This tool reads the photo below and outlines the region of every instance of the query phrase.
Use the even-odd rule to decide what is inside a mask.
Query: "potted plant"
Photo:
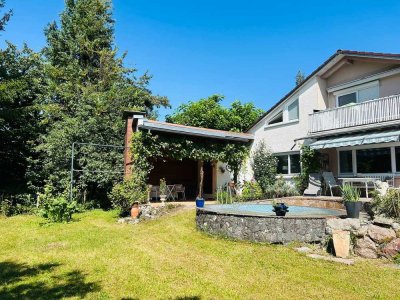
[[[198,196],[196,198],[196,207],[202,208],[203,206],[204,208],[205,201],[203,197],[202,196],[203,182],[204,174],[202,162],[201,161],[200,173],[199,190]]]
[[[348,218],[359,218],[359,214],[361,209],[362,203],[363,202],[359,201],[360,195],[360,190],[356,187],[354,187],[348,184],[344,184],[341,188],[342,195]]]
[[[288,211],[289,207],[284,204],[286,203],[277,203],[276,204],[275,199],[272,204],[273,208],[273,212],[275,212],[276,216],[285,216]]]
[[[161,200],[163,207],[165,204],[165,203],[167,195],[167,187],[165,178],[161,178],[163,179],[160,179],[160,202]]]

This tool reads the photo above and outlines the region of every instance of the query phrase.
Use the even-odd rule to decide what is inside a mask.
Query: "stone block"
[[[333,241],[334,245],[335,253],[337,257],[346,258],[349,256],[350,246],[350,232],[348,231],[338,230],[334,230],[333,233]]]
[[[386,228],[374,225],[372,225],[372,224],[368,226],[368,234],[370,238],[374,241],[379,244],[390,242],[392,240],[396,238],[396,234],[394,230],[390,228]]]
[[[357,240],[355,246],[354,251],[356,255],[366,258],[370,258],[373,259],[378,258],[377,249],[377,248],[374,242],[367,236],[363,237],[365,238],[359,239]]]
[[[400,253],[400,238],[396,238],[384,246],[381,250],[381,254],[386,257],[388,258],[392,258],[398,254]]]

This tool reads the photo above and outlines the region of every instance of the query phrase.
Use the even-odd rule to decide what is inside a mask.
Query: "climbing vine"
[[[236,182],[238,173],[243,162],[249,154],[249,147],[245,144],[235,142],[219,141],[212,139],[189,138],[185,136],[173,136],[166,134],[153,134],[149,132],[140,131],[133,134],[131,142],[131,152],[133,172],[140,180],[147,181],[147,177],[154,166],[154,162],[158,159],[163,159],[168,158],[177,160],[190,159],[204,161],[220,161],[226,163],[229,171],[234,172],[234,179]]]

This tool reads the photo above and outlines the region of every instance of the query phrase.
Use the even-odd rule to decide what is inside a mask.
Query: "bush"
[[[295,180],[296,187],[300,193],[303,193],[306,188],[307,188],[309,180],[309,174],[312,173],[319,172],[321,168],[321,160],[319,152],[315,150],[310,148],[309,146],[303,145],[301,148],[301,154],[300,158],[301,166],[301,173],[293,179]]]
[[[222,204],[231,204],[238,201],[238,198],[234,195],[229,195],[229,194],[226,190],[222,190],[218,192],[217,193],[217,203]]]
[[[127,214],[131,208],[132,204],[137,201],[138,202],[146,202],[148,195],[148,190],[132,176],[126,179],[122,182],[115,185],[112,190],[108,195],[113,207],[119,209],[121,215]]]
[[[382,214],[388,217],[400,219],[400,190],[396,189],[389,189],[385,195],[381,195],[378,193],[374,193],[373,195],[372,208],[374,212],[378,214]]]
[[[71,221],[73,213],[78,212],[78,207],[76,201],[69,201],[65,196],[59,196],[54,198],[50,199],[43,203],[39,212],[41,216],[48,220],[52,222],[67,222]]]
[[[4,194],[0,196],[0,213],[6,216],[11,216],[20,214],[31,213],[35,210],[36,206],[34,197],[30,194],[24,194]]]
[[[44,188],[44,192],[38,194],[39,215],[48,220],[52,222],[67,222],[71,221],[73,213],[79,212],[78,206],[76,201],[69,201],[65,194],[55,193],[52,186],[47,184]]]
[[[245,201],[258,200],[263,198],[263,192],[259,184],[255,181],[249,182],[251,181],[246,181],[243,186],[242,193],[240,197],[242,201]]]
[[[253,158],[251,162],[251,166],[253,171],[255,180],[256,180],[264,193],[268,187],[274,184],[277,172],[277,166],[278,160],[266,146],[264,142],[260,142],[260,143],[253,153]]]
[[[270,186],[268,186],[265,192],[265,197],[270,199],[273,198],[278,198],[291,196],[295,196],[299,195],[299,193],[297,189],[293,186],[286,182],[282,176],[279,176],[281,177],[277,178],[274,184]]]

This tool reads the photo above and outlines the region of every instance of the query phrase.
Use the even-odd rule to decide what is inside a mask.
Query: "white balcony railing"
[[[309,132],[314,133],[331,130],[359,126],[390,121],[400,120],[400,95],[393,95],[386,97],[372,100],[356,104],[320,111],[310,115],[309,122]]]

